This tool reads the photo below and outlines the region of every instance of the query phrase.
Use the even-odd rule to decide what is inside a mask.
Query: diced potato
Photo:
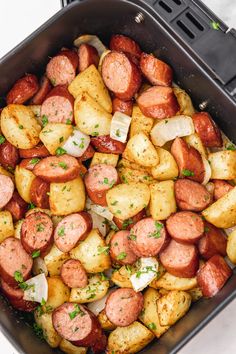
[[[123,265],[125,266],[123,266],[117,270],[116,270],[112,273],[111,280],[114,284],[120,287],[131,288],[133,288],[131,283],[130,278],[132,274],[132,268],[129,266]]]
[[[151,169],[152,176],[156,179],[161,180],[166,180],[173,179],[177,177],[179,173],[177,164],[172,154],[168,151],[162,148],[158,147],[156,147],[157,152],[159,156],[159,164],[158,164]]]
[[[41,128],[36,119],[31,109],[23,105],[14,104],[10,104],[3,109],[1,115],[1,129],[3,133],[6,138],[10,143],[18,148],[25,149],[31,148],[35,146],[39,143],[39,135]]]
[[[227,247],[226,249],[227,255],[230,260],[233,264],[236,264],[236,230],[235,230],[228,236],[227,243]]]
[[[105,135],[109,135],[110,131],[112,115],[109,113],[92,98],[88,93],[84,92],[77,97],[74,104],[74,112],[75,120],[76,124],[80,130],[84,133],[88,135],[96,136]]]
[[[14,237],[15,237],[19,239],[21,238],[21,227],[24,220],[25,219],[20,219],[22,220],[17,221],[14,226]]]
[[[95,152],[95,154],[93,156],[92,160],[90,164],[90,168],[91,167],[98,164],[105,164],[110,165],[114,167],[116,167],[117,163],[118,163],[119,155],[115,154],[110,154]]]
[[[50,347],[54,348],[58,347],[61,341],[61,337],[58,335],[53,326],[52,319],[52,313],[47,313],[41,314],[36,310],[34,313],[35,320],[37,325],[41,328],[42,328],[43,332],[44,339],[46,340]]]
[[[49,273],[51,277],[54,276],[60,275],[60,270],[63,263],[70,258],[68,253],[65,253],[61,251],[57,248],[55,244],[54,244],[51,249],[49,253],[44,257],[44,261],[47,267]]]
[[[176,212],[176,204],[174,190],[174,181],[168,180],[170,181],[163,181],[154,183],[150,185],[151,198],[150,201],[150,212],[153,219],[158,220],[164,220],[168,218],[172,213]]]
[[[153,182],[154,182],[154,180],[150,173],[150,168],[147,168],[139,165],[124,158],[119,161],[118,168],[118,173],[120,178],[123,183],[136,183],[141,182],[148,185],[149,184]]]
[[[40,119],[37,119],[41,117],[41,105],[30,105],[26,107],[30,108],[37,120],[40,125],[41,125],[41,123]]]
[[[195,133],[188,136],[184,137],[184,139],[189,145],[193,147],[197,150],[198,150],[200,154],[204,156],[205,158],[207,157],[207,153],[205,148],[198,134],[196,133]]]
[[[177,291],[173,290],[159,299],[158,298],[157,304],[159,320],[161,325],[164,326],[170,326],[177,322],[178,320],[184,316],[189,309],[191,304],[191,296],[189,293],[182,291]]]
[[[112,188],[107,192],[106,197],[109,209],[114,215],[122,220],[125,220],[135,215],[139,212],[149,204],[150,196],[150,191],[148,186],[143,183],[132,183],[128,184],[120,184]]]
[[[59,347],[64,353],[69,354],[86,354],[87,352],[87,348],[83,347],[79,347],[74,345],[70,342],[64,339],[62,339],[62,340]]]
[[[109,281],[107,280],[102,280],[100,275],[98,274],[94,274],[89,277],[87,286],[83,288],[73,288],[71,289],[71,293],[69,301],[71,302],[75,302],[83,304],[84,303],[88,303],[96,301],[104,297],[106,294],[109,288]]]
[[[163,276],[156,281],[155,284],[157,288],[163,288],[167,290],[189,290],[194,288],[197,287],[197,281],[196,277],[192,278],[180,278],[173,275],[167,272],[163,275]]]
[[[26,213],[25,215],[26,217],[30,215],[31,214],[39,212],[47,213],[46,214],[51,217],[52,215],[51,211],[48,209],[44,209],[36,207],[35,208],[29,209]]]
[[[218,179],[231,180],[235,178],[236,178],[236,151],[228,150],[222,150],[224,151],[220,151],[213,153],[209,154],[208,159],[211,167],[212,173],[211,179]]]
[[[27,169],[24,168],[19,165],[17,165],[15,171],[15,181],[18,192],[22,198],[23,199],[28,203],[30,203],[30,189],[33,181],[36,177],[32,172]]]
[[[107,318],[106,314],[105,310],[104,310],[100,312],[98,316],[98,319],[102,328],[103,329],[107,331],[111,331],[115,329],[116,327],[117,326],[113,324],[113,323],[109,321],[108,316]]]
[[[195,287],[195,288],[189,290],[188,292],[191,296],[192,300],[192,302],[196,302],[197,301],[201,298],[203,297],[203,295],[201,289],[199,287]]]
[[[115,231],[114,230],[110,230],[108,234],[105,239],[106,244],[109,245],[112,237],[115,233]]]
[[[160,296],[164,296],[164,295],[168,294],[169,290],[167,290],[163,288],[159,289],[158,290],[158,291],[160,295]]]
[[[47,278],[48,286],[48,298],[46,303],[43,307],[47,308],[49,305],[51,309],[54,309],[58,307],[64,303],[65,302],[69,301],[70,293],[70,288],[63,283],[62,279],[58,276],[52,276],[54,277],[49,277]]]
[[[173,90],[178,102],[180,107],[180,111],[176,114],[179,115],[185,115],[192,116],[195,112],[192,102],[190,97],[185,91],[178,87],[174,87]]]
[[[57,215],[68,215],[75,212],[79,212],[84,210],[85,204],[85,190],[83,181],[81,177],[77,177],[76,179],[63,183],[50,183],[50,192],[49,199],[50,207],[52,214]]]
[[[97,229],[93,229],[89,234],[85,240],[81,242],[78,246],[74,248],[70,251],[70,255],[72,259],[77,259],[81,262],[85,269],[89,273],[95,273],[102,272],[105,270],[110,268],[110,257],[108,253],[108,249],[104,240]]]
[[[59,123],[48,123],[42,130],[40,133],[40,139],[43,143],[50,153],[51,155],[55,155],[58,147],[62,146],[72,133],[73,129],[72,125],[65,124]]]
[[[112,102],[108,91],[97,68],[93,64],[85,70],[79,74],[75,78],[68,87],[69,92],[73,95],[75,99],[84,92],[86,92],[106,111],[110,113],[112,112]]]
[[[118,327],[113,331],[111,333],[108,338],[108,346],[109,354],[113,352],[114,353],[130,354],[139,352],[142,349],[153,340],[154,336],[152,332],[139,322],[135,321],[130,325],[126,327]]]
[[[154,146],[149,139],[147,135],[141,132],[133,136],[130,139],[127,144],[123,156],[129,160],[135,162],[140,165],[146,167],[151,167],[156,166],[159,162],[159,157],[157,152]]]
[[[10,212],[8,211],[0,211],[0,243],[6,239],[6,238],[14,235],[14,228],[12,216]]]
[[[153,127],[154,119],[150,117],[143,115],[140,109],[137,105],[134,105],[133,107],[131,124],[130,129],[130,137],[132,137],[137,134],[141,132],[142,132],[147,135],[149,135],[152,128]]]
[[[152,288],[149,288],[145,291],[144,296],[144,303],[143,308],[139,317],[140,321],[142,321],[146,327],[148,327],[155,335],[158,338],[168,330],[169,326],[162,326],[160,323],[157,311],[157,302],[160,298],[158,291]]]
[[[233,226],[236,225],[236,188],[235,186],[232,190],[219,199],[202,212],[203,215],[207,221],[220,228],[228,228]]]

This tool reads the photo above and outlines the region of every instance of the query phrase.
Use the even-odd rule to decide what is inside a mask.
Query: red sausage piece
[[[44,75],[41,79],[39,85],[40,86],[38,91],[37,92],[31,100],[30,103],[33,105],[41,105],[48,94],[52,88],[52,86],[48,78]]]
[[[28,159],[25,159],[21,160],[20,164],[18,165],[21,167],[27,169],[31,171],[33,171],[34,168],[37,163],[41,161],[40,160],[39,158],[35,158],[31,159],[32,158]]]
[[[130,54],[130,55],[135,57],[139,60],[142,52],[139,46],[135,41],[128,37],[123,35],[116,34],[111,37],[110,44],[110,49],[113,51],[122,52]]]
[[[131,233],[128,231],[119,231],[112,236],[110,243],[110,255],[114,261],[119,263],[123,265],[129,264],[133,264],[137,259],[138,258],[134,252],[131,249],[129,245],[128,237]]]
[[[84,268],[80,262],[79,260],[70,259],[63,263],[63,264],[61,268],[60,274],[63,281],[68,287],[73,288],[84,288],[88,283],[88,279],[87,274]]]
[[[39,86],[38,84],[38,80],[36,76],[32,74],[26,74],[26,75],[18,80],[13,86],[7,95],[6,100],[8,105],[9,104],[22,104],[29,100],[29,99],[33,97],[38,90]]]
[[[215,255],[215,254],[219,254],[223,256],[223,257],[226,256],[226,251],[227,241],[225,236],[222,230],[217,228],[213,225],[209,223],[205,222],[204,235],[200,240],[198,244],[198,246],[199,252],[204,259],[208,259]]]
[[[169,65],[150,54],[142,53],[140,62],[140,66],[141,70],[144,75],[152,85],[171,86],[172,81],[173,77],[173,73],[171,68]]]
[[[90,65],[94,65],[97,67],[99,63],[99,56],[97,50],[92,46],[88,44],[81,44],[78,50],[79,64],[79,71],[81,72],[87,69]]]
[[[224,196],[226,194],[231,190],[234,188],[231,184],[226,181],[222,180],[214,180],[212,181],[214,184],[214,199],[217,200]]]
[[[30,188],[30,199],[33,204],[39,208],[46,209],[50,209],[49,202],[49,196],[50,188],[50,184],[42,180],[41,178],[37,177],[33,180],[33,181]]]
[[[91,230],[92,228],[92,220],[90,215],[86,212],[81,212],[79,213],[75,213],[67,216],[62,219],[58,224],[54,232],[54,241],[57,247],[63,252],[68,252],[72,249],[77,245],[79,241],[83,241]]]
[[[50,155],[49,151],[47,149],[43,144],[39,144],[33,148],[27,149],[19,149],[20,158],[35,158],[46,157]]]
[[[126,145],[126,144],[115,140],[109,137],[111,136],[108,135],[103,135],[105,136],[92,137],[91,139],[91,143],[98,152],[105,153],[121,154],[124,152]]]
[[[133,226],[135,224],[139,221],[146,217],[146,210],[144,209],[142,210],[134,216],[128,219],[124,220],[122,220],[116,217],[113,217],[113,220],[116,225],[119,229],[126,230],[130,230]]]
[[[20,196],[16,190],[15,190],[12,197],[10,201],[5,205],[4,210],[8,210],[11,214],[13,218],[13,221],[17,221],[23,218],[27,210],[28,205]]]
[[[173,88],[161,86],[154,86],[145,91],[138,97],[137,102],[140,109],[142,113],[146,116],[154,118],[161,119],[170,117],[175,116],[179,109],[179,105],[177,100],[172,89]]]
[[[112,102],[113,112],[113,114],[118,111],[119,112],[123,113],[129,116],[131,116],[132,115],[133,103],[132,101],[124,101],[118,98],[114,98]]]
[[[199,270],[197,276],[197,280],[198,284],[202,291],[204,297],[211,297],[215,296],[218,292],[224,285],[231,275],[232,271],[222,256],[219,255],[215,255],[209,259]]]
[[[90,144],[86,150],[83,154],[78,160],[82,162],[92,158],[95,153],[95,151],[91,144]]]
[[[106,301],[105,311],[108,318],[112,323],[120,327],[124,327],[129,325],[136,321],[142,309],[143,305],[143,297],[140,292],[136,292],[130,288],[120,288],[111,293],[108,297]]]
[[[194,245],[183,244],[179,243],[172,239],[169,244],[160,254],[160,260],[163,265],[168,272],[177,277],[190,278],[194,277],[196,274],[199,266],[199,262],[197,250]]]
[[[223,143],[221,133],[219,129],[214,122],[211,117],[207,112],[201,112],[199,113],[195,113],[192,117],[195,129],[201,140],[205,147],[222,147]]]
[[[19,161],[19,154],[18,149],[9,142],[6,140],[4,143],[0,144],[0,163],[4,168],[8,169],[9,167],[13,169],[15,169],[15,168]]]
[[[14,189],[14,185],[10,177],[0,174],[0,209],[7,205],[7,204],[11,199],[13,195]]]
[[[0,245],[0,275],[2,279],[6,281],[9,285],[13,286],[17,286],[18,282],[15,278],[16,274],[21,275],[23,280],[27,280],[30,275],[33,263],[32,257],[26,252],[22,245],[20,240],[14,237],[9,237],[4,240]]]

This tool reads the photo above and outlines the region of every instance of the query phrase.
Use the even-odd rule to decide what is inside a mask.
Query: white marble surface
[[[57,11],[60,9],[60,0],[0,0],[0,12],[1,16],[0,23],[1,42],[0,49],[0,57],[1,57]],[[235,300],[225,309],[179,352],[182,354],[236,354],[236,338],[235,334],[236,322],[236,300]],[[230,27],[236,27],[236,0],[204,0],[205,3]],[[4,354],[18,354],[12,346],[0,332],[0,352]]]

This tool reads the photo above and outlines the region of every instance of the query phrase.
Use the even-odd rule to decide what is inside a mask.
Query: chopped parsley
[[[121,214],[121,210],[118,210],[114,213],[118,214]]]
[[[99,126],[99,124],[97,124],[93,127],[98,128]]]
[[[111,223],[110,226],[110,228],[114,231],[118,231],[119,229],[115,223]]]
[[[33,251],[31,255],[33,259],[34,259],[40,256],[40,250],[36,250],[34,251]]]
[[[123,182],[127,184],[128,184],[128,181],[125,175],[122,175],[121,177]]]
[[[60,144],[61,143],[64,141],[64,137],[60,137],[59,140]]]
[[[62,226],[58,229],[57,235],[58,233],[58,236],[64,236],[65,234],[65,228],[66,227]]]
[[[38,158],[33,158],[30,160],[30,164],[36,164],[41,160]]]
[[[235,145],[232,143],[230,145],[229,143],[226,147],[226,151],[227,150],[235,151],[236,149]]]
[[[74,304],[74,311],[70,312],[69,315],[69,316],[71,320],[75,318],[77,315],[84,316],[85,314],[81,309],[79,305],[78,304]]]
[[[132,269],[130,265],[125,265],[125,268],[129,275],[133,274],[132,273]]]
[[[87,300],[93,299],[96,295],[97,294],[93,293],[88,296],[90,297],[87,297]]]
[[[148,328],[151,330],[156,330],[156,326],[155,323],[150,323],[149,325],[148,323]]]
[[[109,184],[109,181],[107,177],[105,177],[103,181],[104,184]]]
[[[67,151],[61,147],[58,147],[56,150],[56,155],[58,156],[63,155],[67,153]]]
[[[127,254],[125,252],[121,252],[116,258],[118,259],[116,260],[122,260],[126,258]]]
[[[141,278],[139,277],[143,274],[145,274],[149,273],[149,271],[153,272],[157,274],[159,273],[157,272],[155,268],[154,270],[152,266],[147,266],[143,269],[145,270],[140,270],[136,272],[136,278]]]
[[[21,283],[24,281],[22,273],[19,271],[15,271],[14,274],[14,278],[16,282]]]
[[[134,223],[132,218],[130,218],[128,219],[123,221],[122,228],[122,230],[126,230],[128,226]]]
[[[78,143],[75,141],[73,141],[73,144],[76,146],[78,146]]]
[[[100,246],[100,245],[97,247],[98,251],[98,255],[103,254],[104,254],[108,255],[110,247],[108,246]]]
[[[117,199],[116,201],[112,202],[111,203],[112,206],[114,206],[118,203]]]
[[[48,119],[46,115],[43,115],[42,118],[41,117],[43,127],[45,127],[48,123]]]
[[[109,279],[108,278],[103,272],[100,273],[101,281],[105,281]]]
[[[212,28],[215,30],[219,30],[220,28],[220,24],[217,22],[213,21],[210,23]]]
[[[53,78],[51,80],[52,85],[55,86],[56,84],[56,80],[57,79]]]
[[[148,237],[159,238],[161,237],[161,231],[163,227],[163,224],[162,224],[157,221],[155,221],[155,226],[156,230],[153,232],[148,234]]]
[[[186,169],[183,169],[182,172],[183,175],[187,177],[194,176],[194,172],[190,170]]]
[[[205,233],[209,232],[209,228],[207,227],[205,227],[204,230]]]
[[[66,122],[67,125],[71,125],[72,121],[69,119],[67,119]]]
[[[115,134],[117,137],[121,137],[120,130],[121,129],[117,129],[115,133]]]
[[[28,205],[28,210],[34,209],[36,207],[31,201]]]
[[[42,327],[41,327],[36,323],[33,324],[33,329],[37,337],[42,340],[44,339],[44,336]]]
[[[5,138],[3,135],[0,135],[0,145],[4,143],[6,139]]]
[[[137,238],[138,237],[134,234],[129,233],[131,234],[128,236],[128,239],[133,240],[135,241]]]
[[[84,142],[85,139],[83,138],[81,138],[81,142],[79,146],[80,149],[83,149],[85,147]]]
[[[23,129],[24,128],[23,125],[19,124],[21,125],[18,125],[19,129]]]
[[[38,223],[40,224],[36,224],[36,230],[37,232],[41,232],[44,231],[45,227],[44,227],[43,223]]]
[[[67,164],[64,162],[59,162],[58,165],[65,170],[68,168]]]
[[[95,137],[99,135],[99,133],[98,132],[95,132],[91,133],[91,136],[95,136]]]

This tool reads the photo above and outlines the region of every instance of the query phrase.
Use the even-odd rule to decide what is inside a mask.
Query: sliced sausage
[[[60,275],[63,281],[68,287],[73,288],[84,288],[88,283],[88,279],[87,274],[84,268],[80,262],[79,260],[71,259],[70,259],[63,263],[63,264],[60,271]]]
[[[28,159],[25,159],[21,160],[20,164],[18,165],[21,167],[27,169],[31,171],[33,171],[34,168],[37,163],[41,161],[40,160],[39,158],[35,158],[31,159],[32,158]]]
[[[0,144],[0,163],[4,168],[8,169],[9,167],[13,169],[15,169],[15,168],[19,161],[19,154],[18,149],[9,142],[6,140],[4,143]]]
[[[175,196],[178,207],[182,210],[195,211],[201,211],[207,207],[211,202],[212,201],[212,197],[210,193],[208,191],[205,186],[202,185],[197,182],[186,179],[180,179],[175,182],[174,191],[175,189]]]
[[[171,215],[166,221],[166,225],[168,233],[178,242],[189,243],[196,243],[202,236],[204,232],[204,223],[202,219],[198,214],[188,211],[182,211]]]
[[[183,244],[179,243],[172,239],[169,244],[160,254],[160,260],[165,269],[174,276],[186,278],[191,278],[195,276],[197,272],[199,266],[199,262],[197,248],[193,245]]]
[[[131,116],[132,115],[133,103],[132,101],[124,101],[118,98],[114,98],[112,102],[113,112],[113,114],[118,111],[119,112],[123,113],[129,116]]]
[[[226,194],[231,190],[234,188],[231,184],[226,181],[222,180],[214,180],[212,181],[214,184],[214,199],[217,200],[224,196]]]
[[[30,275],[33,263],[32,257],[26,252],[22,245],[20,240],[14,237],[9,237],[4,240],[0,245],[0,275],[2,279],[12,286],[17,286],[18,282],[15,278],[16,272],[20,273],[23,279],[23,280],[27,280]]]
[[[179,105],[177,100],[172,89],[173,88],[161,86],[154,86],[145,91],[138,97],[137,102],[140,109],[142,113],[146,116],[154,118],[161,119],[170,117],[175,116],[179,109]]]
[[[72,82],[76,75],[76,71],[78,64],[79,59],[77,53],[71,50],[63,50],[60,52],[50,60],[48,64],[47,63],[46,72],[47,76],[53,85],[53,86],[62,85],[68,85]]]
[[[66,302],[60,306],[55,309],[52,314],[52,319],[53,325],[58,334],[63,338],[71,342],[75,345],[80,346],[91,346],[101,339],[102,335],[102,330],[99,322],[95,315],[90,311],[83,305],[74,303]]]
[[[201,112],[199,113],[195,113],[192,117],[195,129],[201,140],[205,147],[221,147],[223,146],[223,142],[220,130],[219,129],[211,117],[209,113],[205,112]]]
[[[41,178],[37,177],[33,180],[33,181],[30,188],[30,199],[33,204],[39,208],[46,209],[50,209],[49,202],[49,196],[50,188],[50,184],[42,180]]]
[[[197,280],[198,284],[202,291],[204,297],[212,297],[216,295],[220,289],[221,289],[232,274],[232,271],[222,256],[218,255],[215,255],[209,259],[199,270],[197,276]]]
[[[223,257],[226,256],[226,252],[227,240],[222,230],[209,223],[205,222],[204,235],[200,240],[198,244],[198,246],[199,252],[204,259],[208,259],[215,255],[215,254],[219,254],[223,256]]]
[[[114,166],[103,164],[95,165],[88,169],[88,171],[84,179],[85,186],[89,197],[94,203],[99,205],[106,206],[107,204],[106,199],[106,195],[107,191],[119,182],[119,179],[117,171]]]
[[[41,79],[39,84],[39,88],[37,92],[31,100],[30,103],[33,105],[41,105],[48,94],[52,88],[52,86],[48,78],[44,75]]]
[[[121,154],[124,152],[126,145],[126,144],[113,139],[108,135],[103,135],[105,136],[92,137],[91,139],[91,143],[98,152],[105,153]]]
[[[79,64],[79,71],[82,72],[87,69],[90,65],[94,65],[97,67],[99,63],[99,57],[97,49],[90,45],[83,43],[85,44],[81,44],[78,50]]]
[[[107,345],[107,339],[106,335],[103,334],[99,340],[93,345],[91,347],[92,351],[94,354],[105,353],[105,352]]]
[[[145,53],[142,53],[140,61],[140,66],[141,70],[144,75],[152,85],[171,86],[172,81],[173,77],[173,73],[172,69],[169,65],[153,56],[153,55]]]
[[[19,152],[20,158],[37,158],[46,157],[50,155],[50,154],[46,147],[42,144],[39,144],[33,148],[27,149],[19,149]]]
[[[50,249],[52,245],[53,241],[53,224],[51,219],[46,213],[40,212],[34,212],[26,217],[22,224],[21,229],[21,241],[24,248],[30,255],[34,251],[40,251],[41,256],[45,255]]]
[[[112,323],[120,327],[128,326],[135,321],[136,321],[143,307],[143,297],[140,292],[136,292],[130,288],[120,288],[111,293],[108,297],[106,301],[105,311],[108,318]]]
[[[107,54],[104,59],[102,65],[102,76],[105,84],[111,92],[112,91],[115,95],[115,96],[123,100],[130,101],[138,91],[141,85],[142,80],[140,71],[136,65],[123,53],[114,51]]]
[[[78,160],[82,162],[92,158],[95,153],[95,151],[91,144],[90,144],[83,154]]]
[[[10,201],[5,205],[4,210],[8,210],[11,214],[13,218],[13,221],[17,221],[23,218],[28,208],[28,204],[24,201],[16,190],[15,190],[12,197]]]
[[[34,166],[33,172],[36,176],[42,179],[47,182],[53,182],[57,183],[70,181],[78,177],[79,173],[79,164],[77,160],[73,157],[65,154],[61,156],[53,156],[47,157],[43,159],[38,163]]]
[[[5,175],[0,174],[0,209],[7,205],[7,204],[11,199],[13,195],[14,189],[14,185],[11,178]]]
[[[138,44],[133,40],[129,37],[122,35],[116,34],[111,37],[110,44],[110,49],[113,51],[122,52],[130,54],[130,55],[135,57],[139,60],[142,52]]]
[[[92,228],[92,220],[90,215],[86,212],[81,212],[79,213],[75,213],[67,216],[62,219],[58,224],[54,232],[54,241],[57,247],[63,252],[68,252],[76,246],[79,242],[84,240]]]
[[[113,217],[113,220],[116,225],[119,229],[126,230],[130,230],[133,226],[135,224],[139,221],[146,217],[146,210],[144,209],[132,217],[128,219],[124,220],[122,220],[116,217]]]
[[[131,229],[129,237],[129,245],[132,251],[139,257],[149,257],[156,256],[166,245],[168,241],[168,237],[166,232],[165,227],[162,222],[156,221],[150,217],[138,221]]]
[[[202,158],[200,154],[196,149],[189,145],[181,138],[176,138],[173,143],[171,147],[171,152],[175,159],[177,163],[180,172],[179,175],[181,177],[185,177],[200,183],[204,181],[205,171],[204,166]]]
[[[43,103],[41,107],[41,116],[47,118],[49,123],[65,123],[73,121],[73,116],[74,98],[69,92],[66,85],[61,86],[57,86],[50,91]]]
[[[6,98],[7,104],[22,104],[29,100],[29,99],[33,97],[38,90],[39,86],[37,77],[35,75],[31,74],[26,74],[25,76],[21,78],[17,81],[16,82],[8,93]]]
[[[124,265],[128,264],[132,264],[136,261],[138,257],[137,256],[131,249],[129,245],[129,242],[128,238],[131,232],[127,231],[119,231],[113,235],[110,242],[110,255],[114,261],[120,264]]]

